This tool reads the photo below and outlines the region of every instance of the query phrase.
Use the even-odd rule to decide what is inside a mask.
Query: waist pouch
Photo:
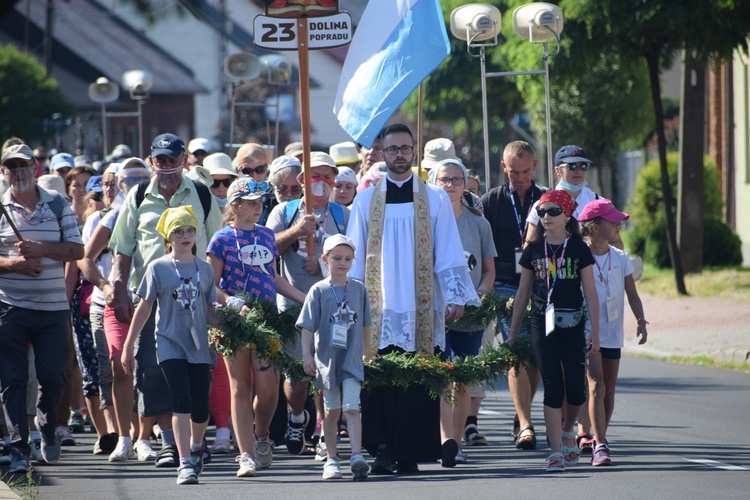
[[[558,328],[571,328],[578,325],[584,317],[584,313],[583,309],[561,309],[555,308],[555,326]]]

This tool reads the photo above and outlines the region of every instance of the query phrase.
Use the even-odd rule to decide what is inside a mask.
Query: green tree
[[[11,45],[0,46],[0,136],[3,140],[11,136],[17,136],[30,143],[43,138],[43,121],[56,112],[67,116],[73,115],[74,106],[62,93],[56,80],[48,74],[43,66],[31,56],[22,53]]]
[[[664,126],[660,81],[660,63],[666,58],[673,57],[676,51],[684,49],[695,51],[702,61],[729,59],[737,48],[747,53],[750,28],[750,1],[746,0],[589,0],[562,0],[561,5],[568,19],[576,19],[586,27],[585,33],[592,51],[606,49],[620,54],[623,59],[643,59],[648,68],[658,145],[660,168],[660,180],[663,199],[663,211],[670,258],[673,266],[678,294],[687,295],[683,270],[676,239],[676,228],[673,210],[674,200],[670,188],[667,157],[667,143]]]

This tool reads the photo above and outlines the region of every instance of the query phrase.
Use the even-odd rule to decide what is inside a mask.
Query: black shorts
[[[607,359],[621,359],[621,348],[607,348],[601,347],[600,352],[602,358]]]

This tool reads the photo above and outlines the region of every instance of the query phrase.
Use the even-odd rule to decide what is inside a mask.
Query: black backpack
[[[191,179],[195,187],[199,197],[204,216],[203,220],[204,225],[211,210],[211,195],[210,191],[206,185]],[[138,182],[135,200],[136,208],[140,207],[145,197],[145,193],[151,179],[145,180]]]

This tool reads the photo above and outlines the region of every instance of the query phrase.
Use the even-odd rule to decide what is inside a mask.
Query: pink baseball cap
[[[600,198],[590,202],[584,207],[578,219],[581,222],[596,219],[594,218],[600,217],[611,222],[620,222],[629,218],[629,214],[619,211],[610,200],[604,198]]]

